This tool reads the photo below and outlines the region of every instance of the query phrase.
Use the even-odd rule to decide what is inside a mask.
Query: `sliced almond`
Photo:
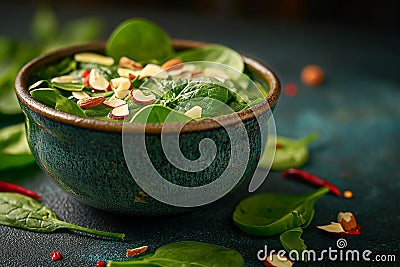
[[[78,100],[77,104],[79,107],[84,109],[93,108],[100,105],[105,101],[105,97],[103,96],[100,96],[96,97],[91,97],[85,98]]]
[[[94,63],[106,66],[110,66],[114,64],[114,60],[112,57],[108,57],[100,54],[88,52],[81,52],[83,53],[78,53],[74,55],[74,59],[79,62],[90,63]]]
[[[127,57],[121,57],[119,61],[119,66],[123,68],[127,68],[137,70],[141,70],[143,67],[143,65]]]
[[[129,111],[128,104],[124,104],[124,105],[117,107],[111,110],[109,114],[109,117],[115,120],[122,120],[128,117],[129,115]]]
[[[321,226],[317,226],[317,228],[322,230],[334,236],[339,237],[343,237],[347,235],[347,234],[340,223],[332,222],[330,223],[332,224]]]
[[[90,95],[83,91],[72,91],[72,96],[77,99],[79,100],[80,99],[89,98],[90,96]]]
[[[140,90],[136,89],[135,89],[130,92],[130,99],[135,103],[139,105],[148,105],[153,103],[154,101],[155,103],[156,98],[154,94],[146,95]]]
[[[140,72],[139,76],[144,77],[151,77],[156,76],[157,78],[164,79],[168,78],[168,74],[158,65],[154,64],[147,64]]]
[[[109,91],[110,87],[110,83],[109,82],[100,72],[95,69],[92,69],[90,72],[88,82],[89,86],[95,91],[98,92],[102,92]]]
[[[166,70],[173,70],[182,69],[184,65],[182,60],[178,59],[173,59],[166,61],[161,67],[161,69]]]
[[[127,249],[126,254],[127,257],[133,257],[143,253],[148,249],[148,246],[141,246],[143,247],[139,247],[134,249]]]
[[[120,77],[131,78],[132,76],[135,77],[139,76],[141,72],[140,70],[135,70],[127,68],[118,68],[117,72]]]
[[[123,77],[118,77],[120,78],[115,78],[110,81],[110,85],[112,89],[113,89],[116,96],[121,99],[125,98],[129,93],[129,89],[131,89],[132,85],[130,79]]]
[[[209,67],[204,69],[203,74],[204,76],[213,77],[223,82],[228,79],[229,79],[229,77],[224,71],[214,68]]]
[[[55,77],[51,79],[51,83],[55,82],[58,83],[70,83],[76,81],[75,77],[71,75],[65,75],[63,76]]]
[[[126,104],[126,102],[124,100],[116,98],[110,98],[110,99],[103,102],[103,105],[105,105],[112,108],[115,108]]]
[[[199,118],[201,118],[202,114],[202,109],[201,107],[196,105],[196,106],[193,107],[184,113],[185,115],[194,119]]]

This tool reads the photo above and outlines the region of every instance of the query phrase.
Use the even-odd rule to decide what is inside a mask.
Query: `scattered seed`
[[[288,97],[292,97],[296,95],[297,95],[298,91],[297,85],[293,83],[287,83],[284,87],[284,91],[285,95],[290,96]]]
[[[319,66],[314,64],[312,65],[308,65],[303,68],[301,72],[301,79],[303,83],[307,86],[311,86],[312,87],[320,85],[323,82],[324,78],[324,72],[322,68]]]
[[[345,190],[343,193],[344,198],[352,198],[353,196],[353,192],[349,190]]]
[[[139,247],[134,249],[127,249],[126,254],[127,257],[133,257],[143,253],[148,249],[148,246],[141,246],[143,247]]]

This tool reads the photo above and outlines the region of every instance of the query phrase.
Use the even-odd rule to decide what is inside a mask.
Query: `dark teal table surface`
[[[298,95],[291,97],[282,94],[275,112],[275,118],[278,135],[300,138],[314,131],[319,132],[320,138],[311,145],[311,159],[304,169],[324,177],[343,190],[348,189],[355,193],[352,199],[339,198],[332,195],[325,196],[317,202],[315,218],[304,232],[303,237],[308,248],[319,251],[330,248],[337,249],[336,240],[315,228],[333,221],[339,211],[352,211],[362,227],[361,236],[348,236],[346,249],[363,251],[367,249],[372,251],[371,259],[376,255],[394,255],[399,263],[400,227],[399,209],[400,197],[399,165],[400,155],[400,78],[399,74],[400,48],[399,32],[387,31],[372,31],[367,29],[328,25],[298,25],[269,23],[265,21],[223,20],[216,18],[207,18],[200,22],[199,18],[184,17],[184,22],[170,19],[175,15],[152,13],[147,16],[162,25],[174,37],[195,39],[226,44],[240,51],[257,58],[275,70],[283,84],[294,81],[299,87]],[[95,261],[108,259],[119,260],[125,253],[125,249],[148,245],[151,252],[161,245],[182,240],[194,240],[218,244],[236,249],[244,256],[247,266],[263,266],[257,259],[257,252],[267,245],[269,249],[282,250],[278,236],[263,238],[246,235],[235,227],[231,219],[231,214],[238,201],[249,195],[245,187],[215,203],[184,215],[152,218],[130,217],[108,214],[88,207],[74,200],[36,167],[32,167],[0,173],[0,179],[19,183],[42,194],[44,203],[50,207],[64,220],[92,228],[127,233],[126,242],[117,242],[69,232],[59,232],[52,234],[41,234],[0,226],[0,266],[95,266]],[[282,178],[280,172],[271,172],[258,192],[306,193],[314,190],[311,186]],[[316,88],[307,88],[300,83],[299,73],[302,67],[314,62],[324,68],[326,75],[324,84]],[[325,261],[313,262],[309,266],[396,266],[396,263]],[[60,250],[63,256],[62,261],[52,262],[48,254],[54,250]],[[265,176],[266,170],[259,169],[256,175]],[[116,20],[109,24],[111,30],[120,20]],[[143,15],[132,12],[130,16]]]

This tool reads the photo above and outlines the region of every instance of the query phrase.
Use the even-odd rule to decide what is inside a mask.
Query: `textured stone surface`
[[[362,226],[361,235],[347,238],[347,249],[371,250],[374,254],[394,254],[399,260],[399,194],[400,186],[398,170],[400,154],[400,145],[398,141],[400,134],[400,80],[398,74],[399,51],[400,41],[397,33],[378,32],[327,25],[280,25],[239,20],[233,21],[214,18],[199,22],[199,18],[184,17],[184,22],[172,19],[174,14],[152,13],[148,17],[162,24],[175,37],[190,38],[223,43],[258,58],[277,72],[283,84],[287,82],[296,82],[300,88],[297,97],[282,96],[276,109],[275,118],[279,134],[295,138],[302,137],[313,131],[320,132],[320,138],[311,145],[311,161],[303,168],[327,179],[343,190],[348,188],[354,192],[354,199],[342,199],[329,194],[317,201],[315,217],[309,228],[304,231],[303,237],[307,246],[320,251],[331,247],[336,250],[336,240],[319,231],[314,227],[334,221],[338,211],[352,211]],[[125,232],[128,239],[124,242],[115,242],[67,232],[59,232],[55,234],[38,234],[0,226],[0,266],[94,266],[97,260],[118,259],[125,254],[125,249],[149,244],[149,251],[154,251],[159,245],[182,240],[195,240],[215,243],[239,250],[245,258],[247,266],[262,266],[256,259],[256,253],[266,245],[272,249],[282,249],[278,237],[258,238],[249,236],[239,231],[231,222],[231,214],[237,202],[248,194],[244,187],[231,196],[205,208],[184,215],[156,218],[124,217],[106,214],[90,208],[72,199],[36,168],[0,173],[1,179],[19,182],[43,194],[43,202],[52,208],[64,220],[99,229]],[[260,192],[304,193],[309,192],[314,188],[294,181],[282,179],[280,172],[270,173]],[[306,88],[300,84],[299,75],[301,68],[308,63],[317,63],[323,67],[327,77],[325,83],[317,88]],[[311,266],[375,266],[358,262],[349,263],[325,261]],[[59,249],[65,258],[58,262],[51,262],[49,252]],[[129,16],[144,16],[140,11],[129,11]],[[264,175],[265,171],[259,170],[258,175]]]

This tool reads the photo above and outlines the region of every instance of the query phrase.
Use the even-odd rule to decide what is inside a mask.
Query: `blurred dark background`
[[[203,0],[133,0],[129,1],[117,0],[112,1],[102,0],[39,1],[27,1],[15,0],[2,2],[0,10],[0,34],[24,35],[24,27],[29,25],[36,6],[47,5],[53,8],[61,21],[66,21],[83,16],[97,16],[105,20],[107,30],[112,29],[117,21],[121,21],[125,18],[135,16],[147,17],[160,22],[166,17],[174,19],[173,23],[185,25],[188,18],[199,17],[204,19],[217,18],[221,20],[252,20],[275,23],[299,23],[322,24],[345,25],[349,27],[354,27],[379,31],[398,31],[400,24],[400,5],[398,0],[382,0],[378,1],[366,0],[343,0],[331,1],[309,0]],[[213,29],[203,28],[205,32]],[[201,28],[201,23],[195,26]]]

